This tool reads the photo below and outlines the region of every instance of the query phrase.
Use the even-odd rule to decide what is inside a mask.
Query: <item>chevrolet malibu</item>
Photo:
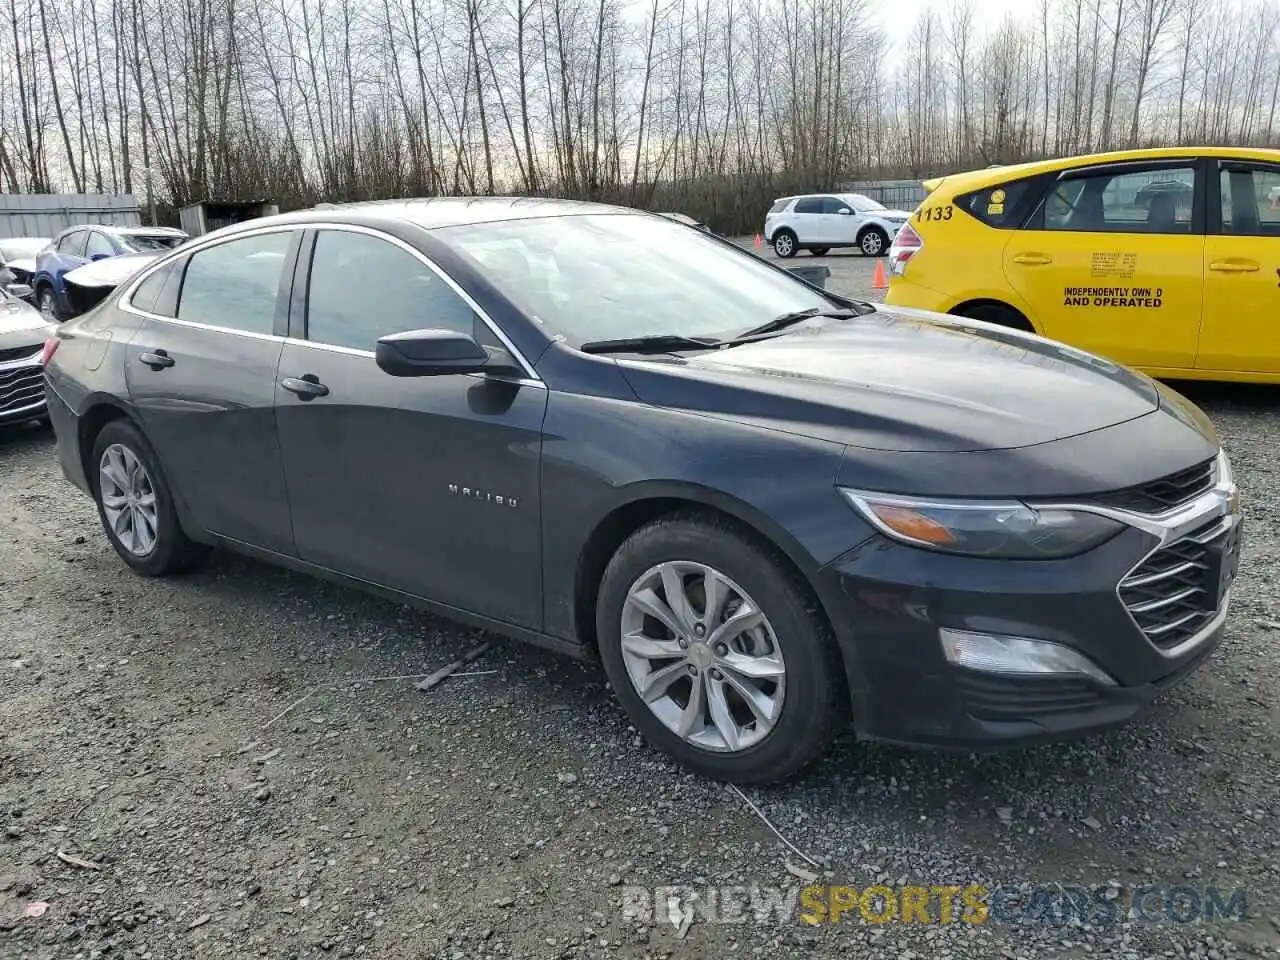
[[[57,328],[45,351],[48,402],[63,472],[96,502],[108,540],[125,563],[148,577],[188,570],[217,545],[425,606],[456,619],[574,655],[598,655],[624,710],[651,743],[699,773],[732,781],[771,781],[797,772],[848,727],[863,738],[974,749],[1072,736],[1123,722],[1202,663],[1220,641],[1239,552],[1239,503],[1229,464],[1209,420],[1183,397],[1143,376],[1067,346],[979,321],[861,303],[816,289],[744,250],[663,217],[599,205],[502,198],[371,203],[288,214],[223,229],[159,257],[86,314]]]

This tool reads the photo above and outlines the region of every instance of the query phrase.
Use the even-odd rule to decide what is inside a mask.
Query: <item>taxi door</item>
[[[1126,364],[1147,369],[1189,369],[1195,366],[1200,325],[1205,246],[1203,190],[1196,160],[1110,164],[1066,171],[1048,189],[1045,197],[1024,228],[1012,233],[1003,255],[1005,277],[1031,310],[1030,318],[1042,334]]]
[[[1201,336],[1196,365],[1198,369],[1228,373],[1280,373],[1280,165],[1226,160],[1214,163],[1209,188],[1209,231],[1204,252],[1205,288]]]

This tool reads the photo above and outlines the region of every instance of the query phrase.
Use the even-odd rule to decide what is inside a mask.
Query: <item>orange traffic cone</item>
[[[882,290],[888,287],[885,268],[883,259],[877,258],[876,263],[873,281],[873,289]]]
[[[754,237],[754,246],[756,250],[762,249],[763,245],[763,240],[761,234],[757,233]]]

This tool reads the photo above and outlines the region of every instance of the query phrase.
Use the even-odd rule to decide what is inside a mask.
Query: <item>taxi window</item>
[[[1013,227],[1020,226],[1037,191],[1031,188],[1042,178],[1035,177],[1016,181],[1011,181],[985,188],[957,197],[955,203],[960,209],[989,226],[998,227]]]
[[[1103,172],[1063,179],[1050,188],[1043,205],[1043,229],[1053,231],[1191,234],[1194,203],[1195,169],[1188,166],[1136,172],[1116,173]]]
[[[1222,233],[1227,235],[1280,236],[1280,168],[1242,167],[1225,169],[1221,173]]]

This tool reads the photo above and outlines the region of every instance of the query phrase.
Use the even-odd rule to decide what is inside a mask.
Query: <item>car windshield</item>
[[[881,211],[887,209],[882,204],[864,195],[855,194],[850,196],[856,209],[860,212],[870,212]]]
[[[16,238],[0,240],[0,262],[6,262],[17,259],[33,258],[51,241],[47,238]]]
[[[454,248],[537,323],[575,345],[593,341],[670,335],[727,339],[788,312],[833,308],[833,302],[806,284],[775,269],[753,255],[662,217],[621,214],[588,214],[469,225],[440,229]]]
[[[146,252],[161,251],[174,248],[185,238],[175,236],[163,235],[133,234],[120,234],[119,238],[124,246],[135,252]]]

